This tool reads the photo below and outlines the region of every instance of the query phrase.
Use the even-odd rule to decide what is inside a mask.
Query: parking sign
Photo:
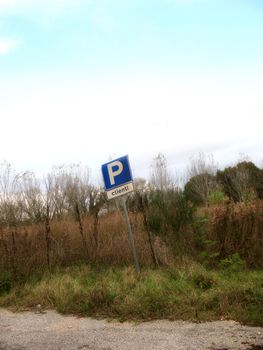
[[[111,161],[107,163],[102,165],[102,171],[105,187],[107,193],[108,199],[116,198],[117,197],[128,193],[134,191],[133,184],[133,180],[131,171],[129,161],[128,155],[119,158]]]

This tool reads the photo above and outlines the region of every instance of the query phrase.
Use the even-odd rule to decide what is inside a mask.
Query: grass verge
[[[204,321],[220,319],[232,319],[246,324],[263,326],[263,271],[253,271],[249,270],[240,272],[211,271],[196,263],[189,263],[184,266],[154,270],[146,269],[139,275],[131,267],[111,269],[104,269],[96,270],[88,266],[69,267],[55,271],[51,274],[47,273],[40,277],[33,277],[25,283],[14,284],[0,295],[0,306],[18,310],[33,309],[40,303],[44,309],[50,308],[55,309],[59,312],[101,318],[115,318],[122,321],[127,320],[177,319],[199,321]]]

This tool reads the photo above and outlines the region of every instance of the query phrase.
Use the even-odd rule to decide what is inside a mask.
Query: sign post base
[[[133,256],[134,258],[136,271],[139,273],[140,271],[140,267],[138,258],[135,245],[133,236],[132,231],[128,214],[127,206],[126,205],[126,201],[123,195],[122,200],[122,202],[124,210],[126,222],[128,229],[128,234],[132,250]]]

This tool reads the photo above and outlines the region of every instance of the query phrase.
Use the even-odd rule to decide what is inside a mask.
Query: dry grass
[[[257,201],[255,202],[246,204],[244,203],[230,203],[227,205],[222,205],[209,209],[208,214],[209,220],[207,230],[207,238],[216,242],[216,246],[215,248],[220,254],[220,259],[235,253],[239,253],[249,266],[258,267],[263,267],[263,262],[262,258],[263,254],[263,201]]]
[[[35,271],[45,271],[48,266],[47,248],[52,271],[55,267],[71,266],[75,264],[86,263],[96,266],[125,266],[133,264],[133,259],[128,238],[127,229],[123,215],[119,212],[114,212],[99,218],[97,230],[94,230],[94,216],[88,216],[83,219],[83,226],[85,245],[83,243],[83,238],[80,233],[79,224],[71,218],[51,222],[50,244],[47,246],[45,231],[45,223],[9,228],[0,228],[0,271],[12,271],[14,276],[27,277]],[[207,215],[209,219],[204,229],[204,239],[215,243],[211,249],[219,254],[217,261],[238,252],[250,267],[263,267],[263,201],[248,204],[241,203],[216,206],[205,210],[201,213]],[[175,232],[169,232],[166,237],[155,237],[154,246],[157,257],[164,265],[171,265],[178,255],[198,258],[201,248],[196,245],[196,231],[188,225],[187,230],[182,230],[180,236]],[[145,267],[152,267],[153,263],[147,235],[141,214],[131,212],[130,217],[139,258],[141,265]],[[174,255],[170,252],[172,246]]]
[[[60,266],[67,266],[79,263],[88,263],[94,265],[121,266],[133,264],[133,259],[128,238],[127,229],[123,216],[119,213],[114,213],[100,218],[99,222],[97,241],[94,236],[94,220],[92,216],[83,219],[84,233],[87,249],[83,245],[83,241],[79,231],[79,227],[78,223],[71,219],[67,219],[51,222],[51,239],[49,253],[51,265],[51,269]],[[27,226],[20,226],[13,229],[2,229],[0,235],[0,269],[13,270],[14,273],[26,276],[37,270],[44,271],[47,267],[47,249],[44,224]],[[152,266],[152,260],[146,233],[144,229],[141,217],[138,215],[131,215],[131,219],[135,241],[140,262],[144,266]],[[167,249],[159,239],[156,239],[155,248],[158,254],[163,256],[163,260],[167,261]]]

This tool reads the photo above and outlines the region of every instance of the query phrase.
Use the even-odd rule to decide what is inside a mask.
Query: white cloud
[[[8,38],[0,38],[0,55],[3,54],[7,54],[16,47],[18,46],[18,41],[16,39]]]

